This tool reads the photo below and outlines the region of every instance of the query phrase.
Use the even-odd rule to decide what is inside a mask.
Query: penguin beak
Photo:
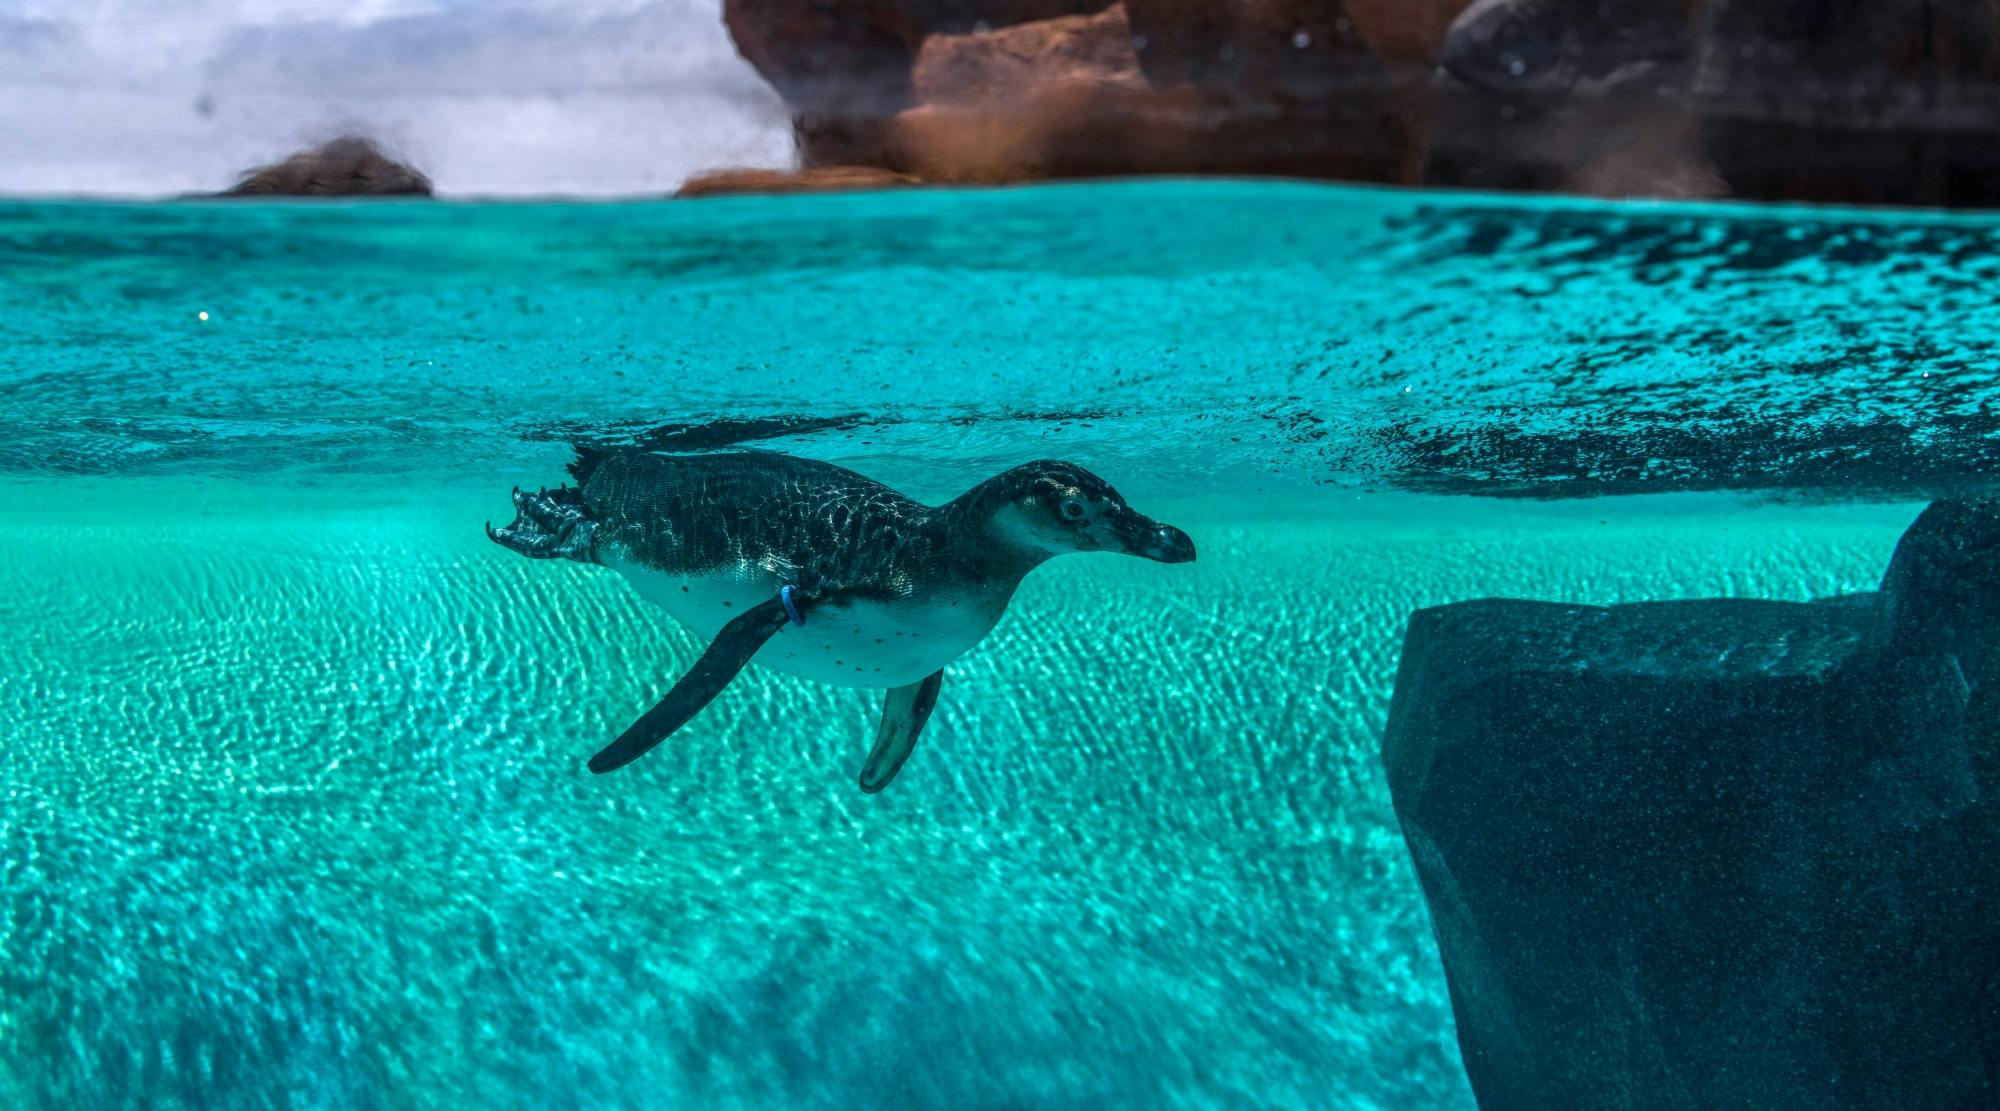
[[[1195,560],[1196,552],[1192,540],[1184,531],[1127,509],[1119,511],[1105,522],[1113,540],[1112,548],[1134,556],[1169,564],[1187,563]]]

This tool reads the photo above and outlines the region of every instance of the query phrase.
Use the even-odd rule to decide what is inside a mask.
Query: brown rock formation
[[[857,166],[832,166],[793,171],[749,169],[722,170],[696,175],[684,183],[675,195],[681,199],[727,195],[876,190],[909,186],[917,183],[914,178],[877,167]]]
[[[1450,26],[1472,0],[1347,0],[1345,7],[1359,35],[1379,56],[1389,61],[1436,63]]]
[[[726,19],[740,49],[792,105],[804,166],[868,165],[937,182],[987,182],[1136,173],[1259,174],[1678,197],[1713,196],[1918,204],[2000,204],[2000,0],[1225,0],[725,0]],[[1434,80],[1439,62],[1454,79]]]
[[[726,20],[740,50],[792,105],[804,165],[867,164],[946,181],[987,181],[1136,172],[1274,174],[1412,181],[1420,169],[1431,63],[1448,24],[1465,0],[1093,0],[726,0]]]
[[[1129,91],[1146,88],[1123,4],[1115,4],[1096,14],[1058,17],[981,32],[928,35],[918,50],[912,73],[913,90],[918,101],[928,106],[985,107],[1016,101],[1049,84],[1080,81]]]
[[[357,136],[343,136],[316,148],[298,153],[283,161],[248,171],[238,183],[220,195],[224,196],[430,196],[432,189],[429,180],[416,170],[385,155],[370,140]]]
[[[1128,0],[1134,31],[1146,40],[1142,60],[1148,78],[1157,86],[1185,85],[1200,92],[1206,112],[1190,171],[1271,174],[1396,181],[1414,181],[1423,123],[1423,82],[1416,80],[1418,67],[1398,67],[1377,56],[1359,34],[1344,4],[1319,0],[1268,0],[1246,4],[1229,0]]]
[[[918,104],[893,120],[891,158],[926,180],[944,182],[999,182],[1047,177],[1149,172],[1178,145],[1164,117],[1171,114],[1174,98],[1154,95],[1141,72],[1124,6],[1116,4],[1094,15],[1063,16],[995,30],[929,35],[920,49],[912,73]]]
[[[957,33],[1103,9],[1105,0],[723,0],[724,20],[740,52],[792,107],[802,162],[807,166],[846,164],[887,165],[889,120],[916,101],[911,88],[911,66],[924,39],[934,33]]]

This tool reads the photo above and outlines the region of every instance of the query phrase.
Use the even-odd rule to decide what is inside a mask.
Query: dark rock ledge
[[[1482,1108],[1980,1108],[2000,1106],[2000,539],[2000,499],[1935,503],[1902,538],[1879,592],[1812,603],[1718,600],[1593,607],[1491,599],[1420,610],[1410,622],[1383,749],[1394,804],[1420,876],[1447,973],[1465,1065]]]

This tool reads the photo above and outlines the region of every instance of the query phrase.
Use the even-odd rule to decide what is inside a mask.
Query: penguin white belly
[[[897,688],[928,677],[976,645],[991,631],[1004,610],[1005,600],[987,601],[975,595],[955,595],[887,601],[830,599],[809,609],[803,626],[787,624],[754,655],[754,661],[785,673],[835,685],[869,688]],[[701,576],[675,575],[625,560],[611,563],[645,597],[706,640],[713,639],[728,622],[750,608],[775,598],[782,583],[755,565]]]

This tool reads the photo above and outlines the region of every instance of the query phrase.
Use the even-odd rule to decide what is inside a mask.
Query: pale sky
[[[716,0],[0,0],[0,194],[153,196],[220,189],[246,169],[349,130],[369,134],[427,174],[441,195],[657,194],[671,190],[692,171],[723,166],[785,166],[792,158],[784,106],[733,49]]]

